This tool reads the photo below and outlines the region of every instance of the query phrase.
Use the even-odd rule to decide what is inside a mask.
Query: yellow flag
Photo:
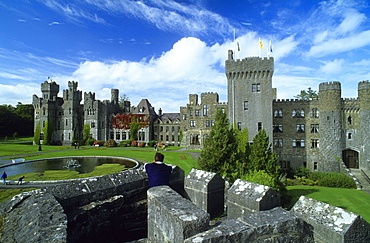
[[[263,49],[263,44],[262,40],[259,40],[259,43],[260,49]]]

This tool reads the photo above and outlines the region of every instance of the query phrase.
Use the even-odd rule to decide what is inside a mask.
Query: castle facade
[[[95,93],[84,93],[84,101],[82,105],[82,91],[77,90],[78,82],[68,81],[68,89],[63,91],[63,97],[58,97],[59,85],[52,81],[46,81],[41,84],[42,97],[33,96],[33,103],[35,110],[35,130],[38,123],[43,127],[47,121],[51,121],[55,128],[51,139],[53,144],[71,145],[73,141],[83,138],[83,129],[87,123],[90,127],[90,136],[95,139],[104,141],[113,139],[118,142],[130,139],[130,122],[139,122],[138,141],[143,142],[155,141],[176,146],[183,146],[189,149],[201,149],[213,125],[217,109],[221,109],[227,112],[230,123],[241,129],[248,128],[250,142],[260,130],[265,130],[283,168],[307,167],[312,171],[339,172],[342,160],[348,168],[358,168],[366,171],[370,171],[370,81],[358,82],[358,98],[350,99],[341,97],[341,84],[337,82],[326,82],[319,85],[319,98],[311,100],[276,100],[276,89],[272,87],[272,78],[274,70],[274,58],[249,57],[241,60],[234,60],[231,49],[225,64],[226,69],[228,102],[219,102],[219,94],[210,92],[201,94],[200,101],[197,94],[189,94],[189,104],[180,108],[180,113],[163,113],[160,108],[157,113],[148,100],[143,98],[134,110],[128,100],[119,105],[119,89],[111,89],[111,100],[100,101],[95,99]]]
[[[291,167],[295,168],[303,166],[308,168],[312,171],[339,172],[341,158],[348,168],[358,168],[366,171],[370,171],[370,81],[363,81],[358,83],[358,99],[342,99],[341,94],[341,84],[337,82],[326,82],[319,85],[319,98],[312,100],[276,100],[276,89],[272,88],[272,77],[274,70],[274,61],[272,57],[268,58],[252,57],[241,60],[234,60],[232,51],[229,51],[228,60],[226,60],[226,74],[228,82],[228,116],[230,121],[240,129],[248,128],[250,141],[261,129],[265,129],[283,168]]]

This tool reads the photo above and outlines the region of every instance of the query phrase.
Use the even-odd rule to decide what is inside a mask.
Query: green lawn
[[[362,191],[354,189],[332,188],[327,187],[307,186],[287,186],[288,194],[292,197],[291,204],[288,209],[298,200],[301,195],[321,201],[329,204],[335,206],[339,207],[362,216],[366,221],[370,223],[370,195]]]
[[[132,148],[127,149],[125,148],[87,147],[78,149],[62,150],[68,147],[56,146],[43,146],[43,151],[52,151],[56,150],[58,151],[47,153],[41,153],[24,156],[22,154],[29,153],[36,153],[35,148],[38,146],[30,145],[6,145],[0,144],[0,156],[9,156],[14,155],[13,159],[14,158],[19,158],[21,157],[27,160],[33,160],[37,159],[58,157],[77,156],[112,156],[133,158],[147,162],[153,162],[154,155],[157,151],[151,150],[136,149]],[[196,168],[201,169],[197,163],[189,154],[181,152],[171,151],[159,151],[165,155],[165,163],[177,165],[184,170],[186,175],[189,173],[192,168]]]

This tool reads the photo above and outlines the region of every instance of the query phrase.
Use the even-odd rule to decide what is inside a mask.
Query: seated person
[[[172,172],[172,167],[163,163],[164,157],[164,155],[160,153],[156,153],[154,158],[154,162],[152,163],[146,164],[144,165],[144,169],[146,172],[148,176],[149,185],[150,189],[152,187],[164,185],[169,185],[169,181],[170,175]]]

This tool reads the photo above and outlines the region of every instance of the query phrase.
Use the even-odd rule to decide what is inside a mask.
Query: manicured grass
[[[25,181],[45,181],[54,180],[75,179],[82,178],[91,177],[116,173],[122,171],[126,169],[124,165],[114,164],[102,164],[104,165],[96,166],[92,172],[88,173],[80,174],[76,171],[53,170],[49,170],[42,173],[27,173],[19,175],[13,175],[8,177],[8,180],[12,180],[16,181],[21,175],[25,176],[24,182]]]
[[[183,169],[186,175],[189,173],[192,168],[200,169],[198,164],[189,154],[181,152],[165,151],[160,151],[137,149],[118,148],[94,147],[85,147],[87,148],[74,149],[57,151],[48,153],[44,153],[34,154],[27,156],[18,156],[29,160],[58,157],[79,156],[112,156],[133,158],[147,162],[152,162],[156,152],[162,152],[165,156],[165,163],[176,165]],[[51,152],[53,147],[54,150],[62,148],[58,146],[44,146]],[[21,146],[27,147],[27,145],[18,145]],[[13,157],[17,159],[17,156]]]
[[[13,144],[0,144],[0,157],[7,156],[14,156],[22,154],[39,153],[38,148],[40,148],[36,145],[31,145]],[[65,149],[72,148],[72,146],[69,147],[65,146],[46,146],[42,145],[42,151],[52,151]]]
[[[12,198],[14,196],[23,192],[34,190],[37,188],[29,188],[25,189],[0,189],[0,204],[8,199]]]
[[[362,216],[366,221],[370,223],[370,195],[362,191],[354,189],[335,188],[312,186],[287,186],[288,194],[292,197],[291,204],[288,208],[290,209],[299,198],[301,195],[321,201],[329,204],[335,206],[339,207]]]

